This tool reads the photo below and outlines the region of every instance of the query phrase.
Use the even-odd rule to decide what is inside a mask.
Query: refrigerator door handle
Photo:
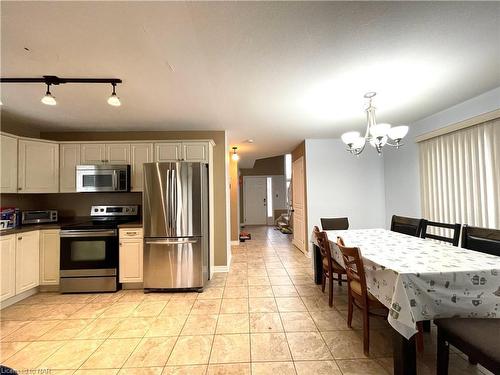
[[[164,239],[160,240],[146,240],[146,245],[167,245],[186,244],[193,244],[198,242],[198,239],[185,239],[179,240]]]

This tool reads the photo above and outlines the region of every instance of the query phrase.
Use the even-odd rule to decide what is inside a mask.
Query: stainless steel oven
[[[74,292],[117,291],[118,260],[118,236],[117,229],[70,229],[68,230],[61,230],[60,267],[60,288],[61,292]]]
[[[76,170],[76,186],[78,192],[125,192],[130,190],[130,165],[77,165]]]

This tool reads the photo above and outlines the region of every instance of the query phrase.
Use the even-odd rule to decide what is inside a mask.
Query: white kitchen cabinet
[[[32,232],[27,232],[16,234],[16,285],[15,289],[17,294],[18,294],[38,286],[39,284],[39,235],[39,231],[30,231]]]
[[[11,297],[15,296],[16,292],[16,234],[9,235],[0,237],[0,269],[1,273],[0,278],[0,302]]]
[[[106,144],[106,155],[105,162],[111,164],[130,164],[130,144],[113,143],[111,144]]]
[[[139,282],[143,282],[143,236],[141,228],[128,228],[126,229],[120,229],[119,234],[120,243],[119,250],[119,282],[124,283]]]
[[[183,155],[182,157],[183,161],[196,162],[208,162],[208,142],[183,142],[182,145]]]
[[[41,230],[40,233],[39,243],[40,275],[40,285],[59,285],[60,251],[60,229],[51,229],[49,230]]]
[[[59,153],[60,155],[60,163],[59,161],[60,171],[59,169],[60,177],[59,186],[60,192],[76,192],[76,166],[80,164],[80,152],[81,152],[79,144],[61,144]]]
[[[21,139],[18,142],[18,192],[23,193],[57,193],[59,190],[59,144],[54,142],[50,142]]]
[[[92,144],[88,144],[81,144],[81,164],[85,165],[92,164],[101,164],[105,163],[106,157],[106,144],[100,144],[94,143]]]
[[[171,162],[180,161],[182,158],[182,142],[169,142],[167,143],[155,143],[155,162]]]
[[[0,193],[17,193],[17,181],[18,159],[18,140],[16,138],[1,134],[0,137],[0,175]]]
[[[143,163],[153,162],[153,144],[149,143],[136,143],[131,145],[131,174],[131,191],[143,191]]]

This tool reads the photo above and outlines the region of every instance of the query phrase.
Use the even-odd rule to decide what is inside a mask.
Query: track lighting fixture
[[[239,155],[237,153],[237,147],[235,146],[231,148],[233,149],[233,155],[232,153],[231,157],[233,161],[238,161],[239,159]]]
[[[55,97],[51,94],[50,89],[50,84],[47,84],[47,90],[45,96],[42,97],[41,102],[46,105],[55,106],[57,103]]]
[[[120,100],[115,91],[116,84],[114,83],[112,83],[112,87],[113,89],[112,93],[108,99],[107,101],[109,105],[114,106],[120,106],[121,104]]]
[[[44,104],[53,106],[57,104],[55,97],[50,93],[50,85],[57,85],[73,83],[88,84],[88,83],[95,84],[111,84],[113,88],[112,94],[107,101],[111,106],[120,106],[121,102],[119,98],[116,94],[116,85],[123,82],[121,79],[113,78],[63,78],[55,76],[44,76],[40,78],[0,78],[0,83],[43,83],[48,86],[45,96],[40,100]],[[2,105],[1,101],[0,105]]]

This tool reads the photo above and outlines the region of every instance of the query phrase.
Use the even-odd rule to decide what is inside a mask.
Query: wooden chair
[[[424,219],[423,222],[421,234],[421,238],[429,238],[450,243],[454,246],[458,246],[459,241],[460,237],[460,233],[461,225],[459,224],[449,224],[429,221]],[[452,236],[448,237],[432,234],[428,232],[429,227],[434,227],[448,229],[452,230]]]
[[[396,232],[405,234],[416,237],[419,237],[421,233],[423,223],[423,219],[419,219],[394,215],[392,217],[390,230]]]
[[[347,217],[341,217],[339,218],[321,218],[320,220],[321,222],[322,230],[347,230],[349,227],[349,222]]]
[[[346,270],[337,262],[332,258],[330,245],[327,234],[323,231],[321,233],[316,225],[314,228],[314,234],[316,237],[320,251],[322,259],[322,291],[325,292],[326,283],[326,279],[330,280],[329,281],[329,306],[333,306],[333,281],[337,280],[340,286],[342,282],[342,275],[346,274]],[[334,277],[334,274],[337,274],[337,277]]]
[[[499,343],[500,329],[500,319],[458,318],[451,318],[447,319],[436,319],[435,322],[438,328],[437,359],[437,375],[448,375],[449,349],[450,344],[469,356],[469,361],[473,364],[479,363],[487,369],[495,374],[500,374],[500,347]]]
[[[348,281],[348,315],[347,324],[349,328],[352,328],[353,305],[362,310],[363,320],[363,350],[365,355],[369,356],[369,316],[374,315],[386,318],[388,314],[388,309],[367,290],[366,278],[362,258],[358,247],[346,247],[342,238],[338,236],[337,244],[342,254]],[[382,311],[382,313],[375,313],[374,310]]]
[[[464,225],[462,231],[462,239],[461,246],[466,249],[473,250],[493,255],[500,256],[500,230],[494,229],[475,227]]]

